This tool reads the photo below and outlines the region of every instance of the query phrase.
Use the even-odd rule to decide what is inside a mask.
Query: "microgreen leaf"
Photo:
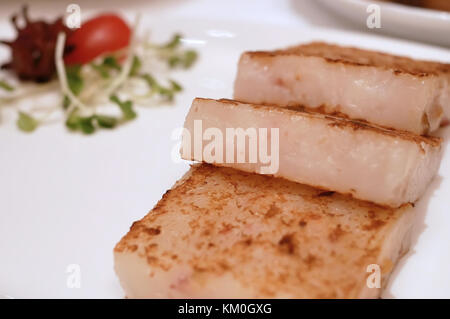
[[[83,133],[87,134],[91,134],[95,131],[95,127],[93,121],[95,116],[91,116],[85,117],[79,116],[77,107],[76,109],[75,109],[71,112],[66,121],[66,126],[70,129],[75,131],[80,129]]]
[[[112,95],[110,98],[111,102],[113,102],[117,104],[120,108],[123,114],[123,119],[127,121],[136,118],[137,114],[136,113],[133,109],[133,105],[132,101],[127,100],[129,101],[122,102],[116,95]]]
[[[142,63],[140,59],[136,56],[133,57],[132,65],[130,71],[130,76],[136,76],[138,73],[142,65]]]
[[[163,49],[174,49],[179,46],[179,45],[181,42],[181,35],[179,34],[175,34],[169,42],[162,46],[160,47]]]
[[[107,67],[111,68],[112,69],[121,70],[121,67],[117,60],[114,56],[109,56],[105,57],[102,64]]]
[[[154,77],[147,73],[148,74],[143,74],[142,77],[147,83],[152,91],[153,92],[159,94],[163,96],[166,96],[169,100],[173,99],[173,93],[171,93],[171,91],[163,87],[158,83]]]
[[[91,67],[100,74],[102,78],[109,78],[110,76],[110,70],[116,70],[120,71],[121,67],[117,60],[114,56],[108,56],[103,59],[102,63],[99,64],[91,63]]]
[[[192,66],[195,61],[197,60],[197,56],[198,56],[196,51],[191,50],[187,50],[186,52],[185,50],[183,64],[184,68],[188,68]]]
[[[11,85],[6,82],[2,80],[0,80],[0,88],[4,89],[6,91],[10,91],[8,92],[14,91],[14,89]]]
[[[69,97],[66,95],[64,95],[63,100],[63,104],[62,102],[63,108],[63,109],[67,109],[70,105],[71,102]]]
[[[169,56],[167,61],[169,65],[170,68],[174,68],[180,65],[181,66],[186,69],[192,66],[197,59],[197,55],[196,51],[191,50],[187,50],[180,54],[181,53],[175,53],[170,56]]]
[[[96,115],[95,117],[99,126],[105,128],[113,128],[117,125],[118,121],[117,118],[111,116],[101,115]]]
[[[37,127],[38,125],[38,121],[36,120],[31,116],[23,112],[19,112],[19,117],[17,121],[17,125],[21,130],[26,132],[30,132],[34,131]]]
[[[182,86],[177,82],[173,80],[170,80],[171,86],[172,84],[172,89],[174,92],[178,92],[182,91]]]
[[[159,94],[167,99],[167,100],[172,101],[174,97],[174,91],[170,89],[164,87],[160,87],[159,90]]]
[[[176,82],[170,79],[171,87],[172,88],[168,88],[161,85],[149,74],[143,74],[142,77],[148,84],[152,92],[156,93],[166,98],[167,100],[172,101],[175,93],[181,91],[182,89],[181,85],[180,85]]]
[[[95,128],[93,122],[94,117],[92,116],[88,116],[90,117],[80,117],[78,121],[78,125],[82,132],[86,134],[92,134],[95,130]]]
[[[167,62],[168,62],[170,68],[174,68],[182,62],[180,57],[177,55],[173,55],[169,57]]]
[[[69,129],[73,130],[77,130],[79,127],[79,122],[78,109],[74,109],[69,115],[66,121],[66,125]]]
[[[91,67],[100,74],[101,77],[106,79],[110,77],[109,73],[109,69],[102,64],[99,64],[91,63]]]
[[[126,101],[120,105],[120,107],[123,113],[125,121],[126,120],[131,120],[135,118],[136,118],[137,114],[135,112],[132,107],[132,102],[130,101]]]
[[[159,84],[157,82],[150,74],[146,73],[141,76],[147,83],[152,90],[157,90],[159,88]]]
[[[83,89],[84,83],[83,79],[81,76],[81,65],[71,65],[73,66],[68,66],[66,69],[66,73],[68,85],[70,89],[73,93],[74,95],[78,95],[81,91]]]

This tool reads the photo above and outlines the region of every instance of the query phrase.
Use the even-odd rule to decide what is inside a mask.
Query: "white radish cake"
[[[246,102],[260,104],[276,104],[282,106],[306,106],[328,114],[335,114],[361,120],[396,129],[409,131],[418,134],[426,134],[437,129],[443,120],[450,118],[450,64],[423,61],[371,51],[322,43],[311,43],[282,50],[263,52],[244,52],[240,59],[235,84],[234,99]]]
[[[404,203],[415,202],[424,192],[438,170],[442,154],[440,138],[420,136],[403,131],[390,130],[360,122],[302,110],[249,104],[224,99],[218,100],[196,98],[193,102],[192,106],[186,118],[182,155],[184,159],[211,163],[216,165],[231,167],[249,172],[268,174],[327,190],[350,194],[356,198],[392,207],[398,207]]]
[[[135,222],[114,249],[115,270],[127,297],[132,298],[377,298],[400,256],[407,251],[410,243],[410,231],[414,216],[414,210],[409,204],[397,209],[385,208],[335,193],[327,192],[281,179],[198,163],[176,184],[142,220]]]

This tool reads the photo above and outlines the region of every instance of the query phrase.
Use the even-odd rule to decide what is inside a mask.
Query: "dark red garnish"
[[[11,48],[12,57],[10,62],[2,65],[1,68],[10,70],[16,74],[22,80],[29,80],[37,82],[45,82],[50,80],[56,74],[55,57],[55,50],[57,37],[60,32],[64,32],[68,35],[72,31],[65,26],[62,17],[57,18],[52,24],[42,20],[30,21],[28,14],[27,6],[22,6],[21,17],[25,26],[20,27],[18,23],[19,15],[13,15],[11,21],[17,32],[17,38],[13,41],[0,41],[0,43],[7,45]]]

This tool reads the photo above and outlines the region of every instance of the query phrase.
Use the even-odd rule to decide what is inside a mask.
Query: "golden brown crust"
[[[409,205],[399,209],[385,208],[366,202],[355,200],[339,194],[327,192],[277,178],[241,172],[230,168],[219,168],[206,164],[194,165],[188,176],[164,196],[150,213],[131,227],[130,231],[116,246],[115,253],[128,252],[136,253],[149,263],[149,277],[153,276],[153,271],[167,271],[179,263],[189,265],[193,271],[191,280],[207,282],[210,277],[230,274],[244,285],[254,288],[258,297],[269,297],[281,292],[298,297],[313,298],[356,298],[365,286],[367,274],[366,269],[368,264],[381,263],[383,276],[388,274],[397,260],[388,261],[389,267],[384,267],[380,260],[386,237],[392,228],[403,215],[408,213]]]
[[[243,53],[251,57],[270,57],[287,55],[308,56],[312,56],[322,58],[329,63],[338,63],[355,66],[372,67],[381,68],[390,70],[395,74],[409,74],[414,76],[421,77],[443,74],[443,73],[450,74],[450,64],[427,61],[417,60],[406,57],[393,55],[385,53],[367,50],[351,47],[346,47],[320,42],[314,42],[308,44],[300,45],[281,50],[269,51],[256,51]]]
[[[365,121],[348,119],[336,116],[336,114],[325,113],[320,113],[321,109],[324,112],[324,108],[314,109],[302,106],[297,106],[281,107],[270,105],[262,105],[254,104],[227,99],[221,99],[217,100],[205,98],[196,98],[196,100],[212,101],[216,101],[235,105],[239,105],[239,103],[247,104],[256,109],[266,109],[267,111],[274,112],[286,113],[290,115],[299,115],[312,118],[320,118],[327,121],[329,126],[344,128],[349,128],[355,130],[363,130],[370,131],[396,138],[417,143],[420,147],[423,142],[433,147],[439,147],[442,141],[442,139],[438,137],[417,135],[406,131],[394,130],[369,123]]]

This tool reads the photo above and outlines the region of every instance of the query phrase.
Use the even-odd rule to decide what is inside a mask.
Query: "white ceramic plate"
[[[109,132],[102,131],[89,137],[68,133],[61,123],[40,128],[32,134],[24,134],[15,128],[15,112],[5,109],[0,127],[0,295],[13,297],[72,298],[122,298],[123,294],[113,270],[112,250],[117,241],[127,232],[132,222],[143,217],[156,203],[162,195],[188,168],[187,163],[176,163],[171,160],[171,153],[177,143],[170,137],[174,129],[181,126],[192,99],[196,96],[219,98],[232,96],[232,86],[239,55],[242,51],[252,49],[271,49],[316,39],[371,48],[423,58],[450,62],[450,52],[441,49],[353,33],[346,33],[327,30],[287,28],[274,25],[257,25],[228,21],[189,19],[160,15],[156,18],[148,13],[143,18],[145,28],[150,28],[159,40],[166,39],[175,31],[183,31],[186,43],[200,51],[200,61],[191,71],[178,73],[173,77],[186,87],[173,106],[139,110],[139,117],[134,123]],[[419,214],[415,245],[397,269],[385,296],[406,297],[450,297],[450,216],[448,200],[450,189],[450,155],[447,149],[439,175],[417,207]],[[81,272],[81,288],[69,288],[67,282],[73,269],[70,265],[78,265]],[[0,24],[1,38],[9,31],[4,20]],[[450,138],[450,128],[439,133]]]
[[[369,14],[366,10],[370,4],[376,4],[380,5],[381,11],[381,32],[392,35],[414,40],[426,42],[446,46],[450,46],[450,13],[441,11],[419,8],[392,3],[367,0],[319,0],[323,5],[328,7],[340,15],[361,25],[365,25]]]

